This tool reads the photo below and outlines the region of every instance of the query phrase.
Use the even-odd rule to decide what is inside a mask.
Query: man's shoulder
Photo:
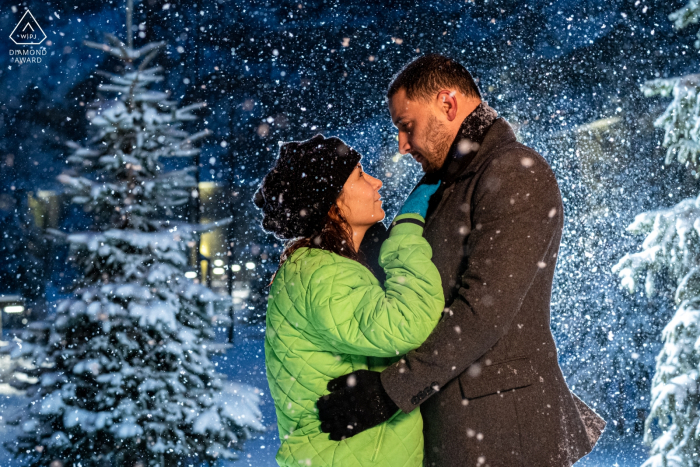
[[[516,167],[525,169],[538,170],[546,169],[547,171],[551,171],[551,167],[544,157],[534,149],[516,141],[514,141],[500,148],[491,155],[487,164],[492,164],[496,167],[512,168]]]
[[[479,166],[482,171],[491,165],[507,167],[513,167],[521,165],[525,168],[533,167],[550,169],[549,163],[545,159],[538,151],[518,141],[515,132],[509,123],[502,117],[495,120],[491,127],[486,134],[480,151],[482,162]]]
[[[478,172],[501,167],[509,170],[521,165],[526,168],[533,167],[537,169],[551,169],[546,160],[534,149],[519,142],[516,137],[514,130],[506,120],[498,117],[487,132],[484,140],[472,166],[472,170]]]
[[[495,187],[502,188],[507,186],[509,191],[525,191],[529,193],[537,193],[539,197],[560,197],[558,185],[555,175],[551,167],[544,157],[535,150],[521,143],[514,141],[500,148],[485,158],[478,170],[477,176],[474,180],[477,192],[484,190],[492,192]]]

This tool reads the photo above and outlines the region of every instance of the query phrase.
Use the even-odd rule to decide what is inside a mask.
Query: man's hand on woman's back
[[[333,379],[328,383],[327,388],[331,393],[320,398],[317,402],[322,431],[328,433],[331,440],[338,441],[352,436],[373,427],[390,419],[399,409],[384,390],[380,378],[380,373],[367,370],[359,370],[352,373]]]

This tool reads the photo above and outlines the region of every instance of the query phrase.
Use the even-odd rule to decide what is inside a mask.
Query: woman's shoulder
[[[340,277],[353,277],[357,280],[369,280],[369,276],[374,277],[369,269],[358,262],[329,251],[316,248],[303,247],[296,250],[283,264],[275,280],[279,279],[286,282],[294,277],[300,279],[301,283],[307,287],[336,280]]]
[[[335,264],[340,264],[344,266],[364,268],[362,264],[356,261],[327,250],[316,248],[303,247],[296,250],[283,266],[289,264],[294,264],[304,268],[311,266],[321,266]]]

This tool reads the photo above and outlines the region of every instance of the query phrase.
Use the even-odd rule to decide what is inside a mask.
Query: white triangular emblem
[[[39,45],[46,39],[46,35],[41,28],[38,23],[29,10],[27,10],[18,23],[9,37],[18,45]]]

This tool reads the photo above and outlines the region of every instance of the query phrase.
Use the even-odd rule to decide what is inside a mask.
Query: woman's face
[[[338,199],[337,204],[341,212],[354,231],[365,229],[384,219],[385,213],[382,207],[382,202],[379,190],[383,184],[380,180],[371,176],[363,171],[359,163],[345,183]]]

